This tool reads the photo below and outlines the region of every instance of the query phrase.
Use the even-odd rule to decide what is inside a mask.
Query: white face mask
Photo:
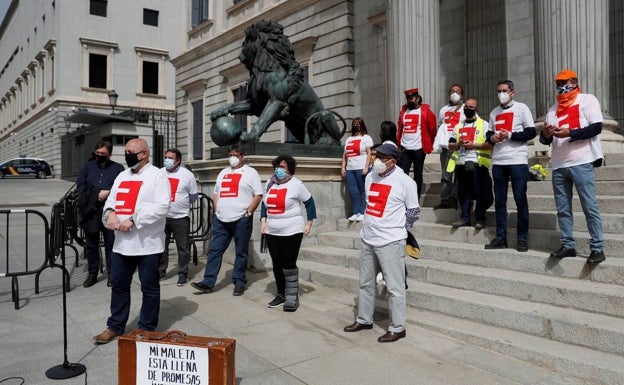
[[[387,166],[383,160],[377,158],[374,162],[373,167],[374,172],[381,174],[383,173],[387,170]]]
[[[452,94],[451,92],[450,99],[451,103],[456,104],[461,100],[461,96],[458,93],[454,92]]]
[[[501,104],[506,104],[510,101],[511,97],[509,93],[503,92],[499,92],[498,94],[498,98]]]
[[[233,156],[231,156],[228,158],[230,166],[233,168],[237,167],[240,163],[240,161],[239,157]]]

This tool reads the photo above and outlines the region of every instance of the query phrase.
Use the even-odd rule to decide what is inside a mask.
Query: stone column
[[[556,100],[556,93],[553,79],[560,70],[566,68],[574,70],[578,76],[581,89],[596,96],[602,107],[604,119],[602,138],[604,152],[622,151],[623,137],[612,132],[617,128],[617,122],[608,114],[609,110],[609,0],[549,0],[547,1],[535,1],[534,6],[536,41],[536,108],[538,116],[543,117],[548,109]]]
[[[398,117],[400,106],[405,103],[404,90],[415,87],[419,88],[419,92],[423,97],[423,102],[431,105],[433,111],[436,112],[441,102],[439,98],[439,69],[440,65],[439,52],[439,1],[417,0],[388,0],[387,24],[388,44],[388,67],[389,93],[388,98],[392,115],[386,118],[395,121]]]

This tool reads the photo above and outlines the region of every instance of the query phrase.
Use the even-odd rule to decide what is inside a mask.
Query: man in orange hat
[[[604,241],[600,211],[597,203],[594,176],[594,169],[602,164],[603,156],[600,140],[598,136],[601,132],[603,118],[600,105],[596,97],[590,94],[583,94],[579,87],[576,72],[565,68],[556,75],[555,82],[558,93],[556,103],[550,107],[545,120],[544,127],[540,134],[540,142],[552,146],[551,162],[552,166],[552,182],[559,226],[561,230],[560,249],[550,254],[551,258],[575,257],[576,253],[573,232],[573,216],[571,204],[573,192],[572,187],[575,186],[585,215],[590,239],[589,243],[591,252],[587,260],[587,264],[594,265],[606,260],[603,250]]]
[[[428,104],[422,104],[422,98],[417,88],[405,90],[406,104],[403,105],[399,114],[397,136],[397,143],[402,151],[401,156],[398,162],[398,166],[408,175],[413,163],[414,167],[414,179],[417,185],[418,197],[420,197],[422,190],[423,177],[422,177],[425,158],[426,154],[432,153],[433,147],[433,142],[435,138],[437,130],[437,119],[435,113],[432,112]]]

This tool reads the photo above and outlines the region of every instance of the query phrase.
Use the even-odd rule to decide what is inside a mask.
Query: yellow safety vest
[[[479,117],[478,116],[476,121],[475,142],[477,144],[483,144],[486,140],[487,122]],[[479,166],[483,166],[489,168],[491,163],[491,149],[485,150],[481,149],[477,149],[476,152]],[[452,153],[447,166],[447,172],[454,172],[458,158],[458,148]],[[455,137],[458,138],[459,136],[460,129],[464,127],[465,122],[461,122],[455,126],[454,131]]]

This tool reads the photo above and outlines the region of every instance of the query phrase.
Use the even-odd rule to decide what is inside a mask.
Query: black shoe
[[[267,306],[270,308],[276,308],[282,306],[284,306],[283,305],[285,301],[285,297],[283,294],[279,294],[270,302],[269,302]]]
[[[187,281],[187,275],[185,274],[179,274],[178,276],[178,280],[176,284],[179,287],[186,285]]]
[[[209,286],[202,282],[192,282],[191,285],[194,288],[204,293],[212,293],[213,291],[213,287]]]
[[[500,239],[501,238],[496,238],[489,243],[490,244],[485,245],[485,249],[496,249],[507,248],[508,246],[506,240]]]
[[[600,251],[592,250],[588,258],[587,259],[587,263],[593,265],[598,264],[606,260],[606,258],[603,251],[602,250]]]
[[[244,286],[235,286],[234,290],[233,291],[233,296],[242,296],[246,289]]]
[[[453,222],[452,225],[453,228],[466,227],[470,226],[470,223],[462,220],[458,220],[460,221]]]
[[[485,222],[483,221],[477,221],[475,225],[475,229],[478,230],[484,229],[485,227]]]
[[[441,202],[441,203],[433,207],[434,210],[443,209],[448,209],[455,208],[452,205],[445,202]]]
[[[378,342],[382,343],[393,342],[405,337],[406,335],[406,331],[404,330],[400,332],[391,332],[389,331],[382,336],[378,338]]]
[[[354,322],[354,323],[345,327],[344,327],[343,331],[346,332],[357,332],[363,330],[368,330],[373,328],[373,324],[364,324],[356,322]]]
[[[159,280],[161,281],[166,279],[166,272],[164,271],[159,271]]]
[[[112,277],[108,276],[107,281],[107,287],[112,287]]]
[[[91,275],[89,275],[86,279],[83,284],[83,287],[87,288],[92,286],[96,284],[98,282],[97,280],[97,276]]]
[[[565,246],[561,246],[560,249],[550,254],[550,258],[554,258],[558,259],[572,257],[576,257],[576,250],[573,248],[569,249],[564,247]]]
[[[528,250],[528,245],[527,241],[523,240],[519,240],[517,244],[517,251],[522,252],[527,252]]]

